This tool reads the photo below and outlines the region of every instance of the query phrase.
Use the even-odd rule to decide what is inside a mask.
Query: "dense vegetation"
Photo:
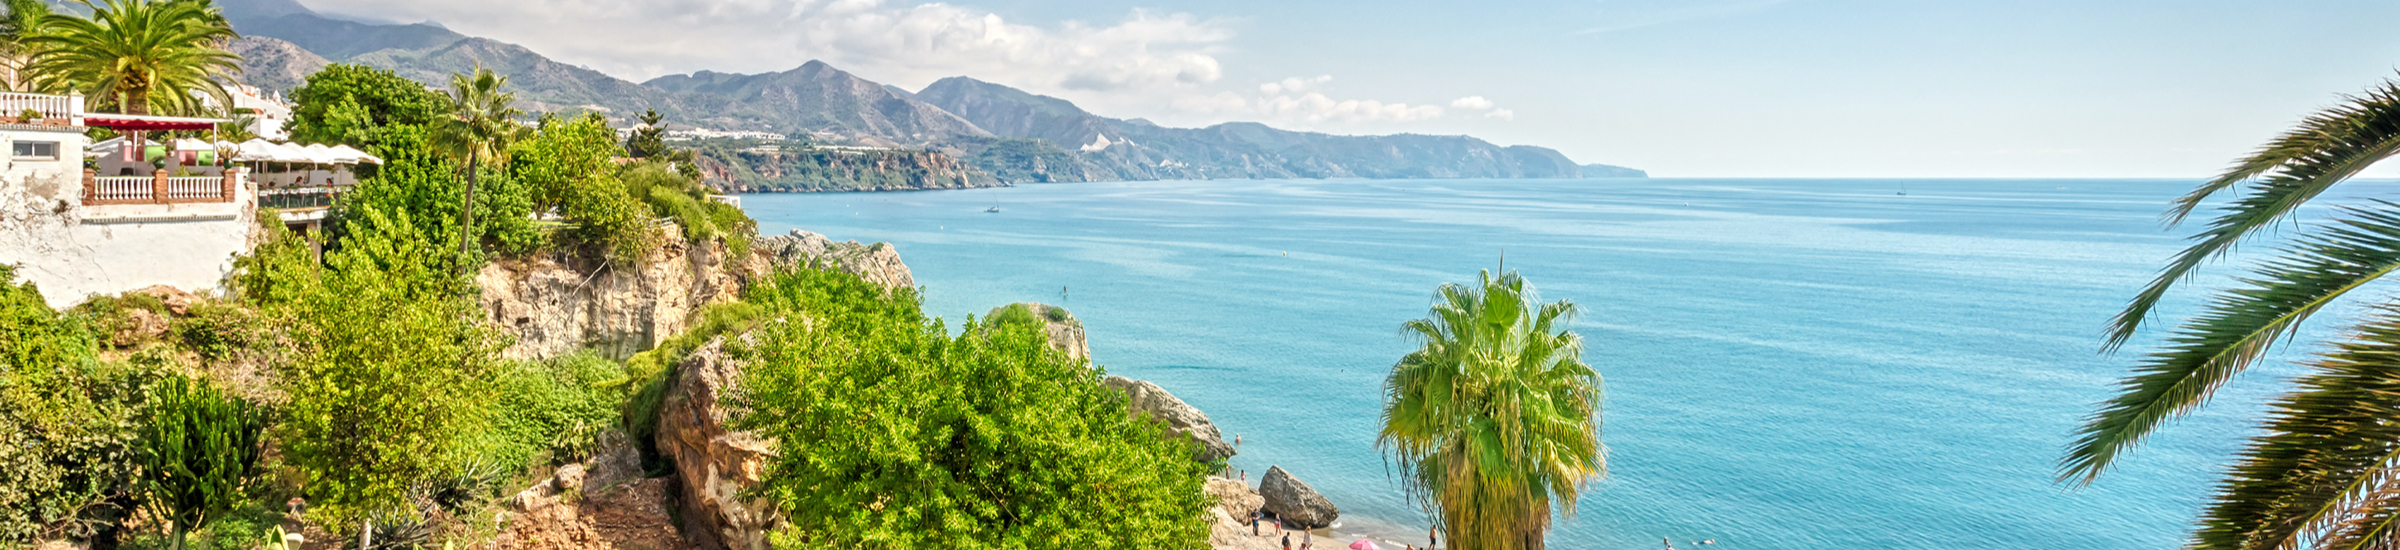
[[[1161,436],[1161,425],[1125,415],[1126,397],[1099,384],[1101,374],[1053,348],[1035,325],[1011,323],[984,330],[971,318],[962,336],[950,337],[940,321],[925,318],[913,291],[892,291],[839,272],[804,271],[782,274],[752,288],[746,299],[772,312],[753,345],[734,347],[733,356],[749,361],[742,426],[779,439],[780,451],[770,464],[762,492],[782,505],[795,525],[776,539],[780,547],[907,548],[986,548],[1205,547],[1204,513],[1213,502],[1199,487],[1210,465],[1194,462],[1180,440]]]

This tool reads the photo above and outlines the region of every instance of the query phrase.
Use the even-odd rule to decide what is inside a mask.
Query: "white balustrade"
[[[170,177],[168,181],[167,189],[168,199],[173,200],[200,199],[210,199],[224,197],[222,179],[218,177]]]
[[[0,92],[0,116],[9,117],[16,117],[28,109],[41,113],[43,119],[68,120],[79,114],[76,98],[58,95]]]
[[[95,198],[104,201],[140,201],[147,202],[152,200],[154,181],[149,177],[99,177],[94,180]]]

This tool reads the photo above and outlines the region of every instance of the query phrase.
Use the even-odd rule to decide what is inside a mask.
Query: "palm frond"
[[[2294,391],[2273,404],[2266,432],[2253,440],[2220,488],[2215,502],[2206,510],[2191,547],[2210,550],[2368,548],[2392,548],[2396,516],[2400,511],[2400,432],[2400,398],[2400,313],[2387,309],[2362,323],[2354,340],[2344,342],[2312,365],[2313,373],[2301,379]]]
[[[2201,265],[2234,249],[2238,244],[2260,230],[2288,218],[2305,202],[2400,150],[2400,82],[2388,80],[2360,95],[2345,97],[2343,103],[2313,115],[2216,178],[2176,201],[2167,216],[2170,223],[2178,223],[2211,197],[2239,187],[2243,195],[2226,205],[2201,233],[2192,237],[2197,241],[2182,252],[2113,319],[2105,348],[2113,350],[2128,342],[2172,286],[2189,277]]]
[[[2088,483],[2105,470],[2119,453],[2140,441],[2163,422],[2202,405],[2217,388],[2261,357],[2276,341],[2290,337],[2308,317],[2349,292],[2400,269],[2400,209],[2400,205],[2375,200],[2373,208],[2341,208],[2333,224],[2319,232],[2303,236],[2241,282],[2242,286],[2217,295],[2202,313],[2173,330],[2165,347],[2146,356],[2120,387],[2119,394],[2088,419],[2061,464],[2060,482]]]

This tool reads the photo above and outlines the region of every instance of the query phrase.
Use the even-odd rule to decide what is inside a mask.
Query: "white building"
[[[84,170],[88,126],[103,126],[130,132],[206,127],[208,120],[84,113],[82,97],[0,93],[0,112],[38,111],[44,116],[33,124],[15,119],[0,124],[0,262],[13,266],[17,282],[33,282],[53,307],[66,307],[98,295],[112,295],[160,284],[202,293],[221,290],[236,255],[248,253],[256,224],[256,194],[248,177],[240,169],[209,177],[170,177],[165,174],[100,177]]]
[[[250,132],[266,139],[279,141],[289,138],[284,126],[291,118],[291,107],[285,103],[280,94],[267,92],[254,86],[234,84],[225,87],[233,103],[231,111],[235,117],[251,117],[251,124],[247,127]],[[204,94],[195,94],[200,96],[204,104],[213,107],[218,107],[214,98]]]

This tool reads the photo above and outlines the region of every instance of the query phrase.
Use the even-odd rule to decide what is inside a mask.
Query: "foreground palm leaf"
[[[2346,342],[2312,366],[2317,372],[2300,380],[2296,389],[2273,405],[2267,433],[2254,441],[2228,479],[2220,484],[2219,498],[2205,513],[2194,549],[2339,549],[2393,548],[2400,523],[2400,481],[2393,468],[2400,465],[2400,414],[2400,315],[2388,310],[2365,323],[2354,341]]]
[[[2061,481],[2090,482],[2124,448],[2133,444],[2164,420],[2197,406],[2226,381],[2260,357],[2275,340],[2289,338],[2304,319],[2345,294],[2400,268],[2400,207],[2377,201],[2374,209],[2341,209],[2341,216],[2330,228],[2304,236],[2284,249],[2285,257],[2268,261],[2237,287],[2216,296],[2202,313],[2169,333],[2166,347],[2147,355],[2121,387],[2121,393],[2092,417],[2065,459]]]
[[[2171,331],[2166,347],[2148,355],[2121,387],[2121,393],[2087,421],[2063,461],[2060,480],[2086,484],[2166,420],[2184,414],[2204,403],[2216,388],[2268,351],[2276,339],[2290,337],[2306,317],[2360,284],[2380,278],[2392,268],[2389,206],[2373,211],[2347,210],[2348,219],[2331,232],[2306,236],[2285,251],[2292,257],[2267,263],[2240,289],[2218,295],[2205,312]],[[2305,203],[2400,149],[2400,82],[2387,80],[2364,94],[2345,98],[2345,103],[2309,117],[2225,173],[2176,200],[2167,217],[2171,224],[2182,220],[2209,198],[2236,188],[2242,195],[2221,207],[2219,215],[2113,320],[2105,349],[2114,350],[2130,340],[2171,287],[2192,275],[2199,266],[2224,254],[2260,230],[2287,219]]]
[[[2400,328],[2400,311],[2381,303],[2382,311],[2360,325],[2355,335],[2309,367],[2313,371],[2276,402],[2265,433],[2253,439],[2205,513],[2191,548],[2264,550],[2400,548],[2400,452]],[[2304,321],[2330,304],[2400,268],[2400,204],[2373,200],[2362,206],[2335,209],[2331,223],[2309,229],[2229,289],[2216,292],[2202,312],[2170,330],[2162,347],[2146,355],[2120,387],[2120,393],[2091,416],[2061,462],[2061,482],[2089,483],[2163,422],[2202,406],[2223,384],[2265,355],[2277,340],[2292,340]],[[2174,202],[2167,219],[2178,222],[2219,193],[2238,191],[2195,240],[2114,319],[2106,348],[2112,351],[2130,340],[2171,287],[2260,230],[2289,219],[2308,201],[2400,150],[2400,82],[2387,81],[2366,93],[2312,116],[2227,172]]]
[[[1458,550],[1543,549],[1553,506],[1571,515],[1582,486],[1605,473],[1605,450],[1598,439],[1602,384],[1599,374],[1581,361],[1582,339],[1564,328],[1578,310],[1571,302],[1542,303],[1516,271],[1495,278],[1485,271],[1476,286],[1443,285],[1428,318],[1407,322],[1405,330],[1424,344],[1398,362],[1385,385],[1387,402],[1378,444],[1392,455],[1413,498],[1433,514]]]
[[[201,114],[205,109],[193,92],[206,93],[221,105],[232,104],[220,81],[239,71],[239,57],[222,49],[223,44],[239,37],[208,2],[176,0],[76,0],[93,12],[89,19],[67,14],[49,14],[41,19],[41,28],[18,42],[34,53],[22,71],[37,89],[55,92],[82,91],[126,114],[163,113],[185,115]]]

